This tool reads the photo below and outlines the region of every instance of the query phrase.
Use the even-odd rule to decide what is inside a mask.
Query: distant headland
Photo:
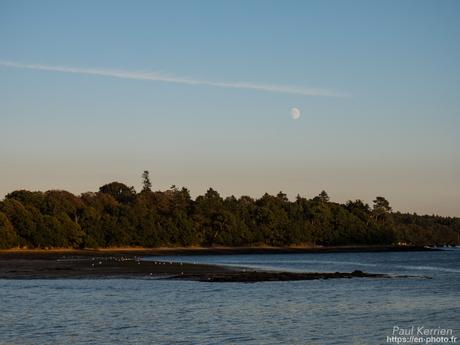
[[[67,191],[55,190],[44,192],[20,190],[9,193],[0,203],[0,248],[49,248],[168,247],[262,247],[266,246],[279,247],[378,246],[428,246],[459,245],[460,218],[422,215],[393,212],[388,201],[384,197],[376,196],[372,207],[360,200],[351,201],[341,204],[330,201],[325,191],[310,199],[298,196],[291,202],[282,191],[276,195],[265,194],[257,200],[248,196],[222,198],[212,187],[204,194],[193,199],[186,188],[179,189],[174,186],[165,191],[152,191],[148,171],[143,173],[143,188],[140,192],[120,182],[111,182],[100,187],[98,192],[88,192],[77,196]]]

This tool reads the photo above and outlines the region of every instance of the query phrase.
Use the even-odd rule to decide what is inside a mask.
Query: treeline
[[[90,192],[77,196],[65,191],[52,190],[47,192],[15,191],[7,195],[0,203],[0,248],[26,247],[31,248],[45,248],[60,247],[87,248],[125,246],[210,246],[214,245],[237,246],[262,245],[282,246],[300,244],[328,245],[369,244],[453,245],[459,244],[460,218],[393,213],[387,200],[377,196],[372,207],[358,200],[340,204],[331,202],[325,191],[310,200],[299,196],[291,202],[282,192],[275,196],[266,194],[257,200],[247,196],[222,198],[213,188],[193,200],[186,188],[152,192],[148,172],[144,172],[144,189],[138,193],[133,188],[118,182],[114,182],[104,185],[96,193]]]

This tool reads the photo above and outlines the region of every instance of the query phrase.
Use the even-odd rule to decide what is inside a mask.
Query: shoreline
[[[365,245],[361,246],[357,245],[352,245],[348,246],[312,246],[304,247],[300,246],[284,247],[257,246],[245,247],[227,247],[223,246],[209,247],[156,247],[152,248],[142,247],[127,247],[93,248],[78,249],[70,248],[34,249],[24,249],[20,248],[8,249],[0,249],[0,258],[6,256],[26,257],[56,255],[73,255],[92,256],[96,254],[103,256],[115,254],[123,254],[141,256],[198,255],[227,255],[250,254],[277,254],[316,253],[314,254],[329,253],[364,252],[403,252],[426,251],[439,251],[444,249],[419,246],[397,246]]]

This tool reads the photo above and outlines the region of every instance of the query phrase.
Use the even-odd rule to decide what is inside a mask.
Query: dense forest
[[[45,192],[15,191],[7,195],[0,203],[0,248],[44,248],[61,247],[84,248],[127,246],[211,246],[215,245],[236,246],[268,245],[273,246],[304,245],[332,245],[367,244],[450,245],[459,244],[460,218],[433,216],[423,216],[393,212],[387,200],[377,196],[372,207],[360,200],[352,201],[342,204],[331,202],[325,190],[311,200],[300,196],[291,202],[282,191],[275,196],[266,194],[257,200],[248,196],[222,198],[217,191],[211,189],[193,200],[186,188],[177,189],[174,185],[168,191],[152,191],[148,171],[143,174],[143,189],[138,194],[134,188],[118,182],[113,182],[100,187],[99,192],[90,192],[77,196],[66,191],[54,190]]]

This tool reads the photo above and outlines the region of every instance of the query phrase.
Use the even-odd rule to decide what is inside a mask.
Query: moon
[[[293,120],[296,120],[300,118],[301,114],[301,112],[299,108],[297,107],[292,107],[290,113]]]

